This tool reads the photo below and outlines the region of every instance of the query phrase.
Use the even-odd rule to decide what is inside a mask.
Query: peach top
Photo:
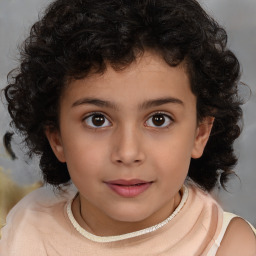
[[[7,222],[5,226],[2,230],[2,238],[0,241],[0,256],[44,256],[48,255],[55,256],[59,255],[66,256],[70,255],[75,256],[91,256],[100,255],[109,256],[132,255],[149,256],[170,255],[174,256],[195,255],[215,255],[220,238],[223,221],[223,212],[221,208],[212,197],[195,186],[189,186],[187,190],[188,194],[186,199],[183,192],[183,201],[178,212],[168,221],[158,228],[154,228],[152,232],[120,240],[117,235],[117,241],[109,241],[101,242],[101,236],[94,241],[85,237],[79,228],[72,223],[72,212],[68,212],[70,201],[75,197],[76,191],[72,190],[62,194],[53,193],[50,189],[41,188],[31,193],[23,199],[12,209],[7,218]]]

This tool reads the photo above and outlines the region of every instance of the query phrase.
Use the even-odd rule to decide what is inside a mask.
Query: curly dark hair
[[[202,157],[198,159],[192,159],[188,176],[203,188],[209,191],[214,188],[220,178],[222,186],[228,181],[228,177],[237,161],[233,148],[233,142],[240,135],[241,130],[238,124],[242,116],[241,103],[237,93],[240,74],[240,66],[236,57],[227,47],[227,35],[224,29],[204,11],[196,0],[58,0],[50,4],[40,20],[32,26],[29,37],[25,41],[21,50],[20,67],[9,74],[8,79],[8,84],[4,91],[13,125],[24,138],[30,156],[35,154],[40,156],[40,167],[43,173],[45,182],[58,186],[69,183],[70,179],[66,164],[58,161],[53,152],[45,135],[46,126],[58,130],[58,113],[60,96],[67,81],[86,77],[91,71],[103,73],[108,63],[116,69],[122,69],[128,66],[140,55],[148,49],[158,53],[170,66],[176,66],[185,60],[191,84],[191,89],[197,98],[197,113],[199,121],[208,116],[213,116],[215,120],[212,132]]]

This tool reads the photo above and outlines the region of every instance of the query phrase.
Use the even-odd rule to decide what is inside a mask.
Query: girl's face
[[[59,160],[66,163],[72,180],[80,192],[81,207],[83,216],[88,225],[96,233],[107,235],[119,233],[117,227],[126,226],[119,232],[131,231],[158,223],[170,215],[180,201],[179,192],[187,175],[191,158],[197,158],[201,156],[209,135],[211,127],[211,122],[197,123],[196,102],[196,96],[191,92],[189,78],[183,66],[171,67],[164,62],[159,56],[151,53],[146,53],[123,71],[115,71],[109,66],[103,75],[95,74],[83,79],[70,82],[63,94],[60,101],[60,132],[47,132],[47,136],[56,155]],[[110,225],[104,231],[104,226]]]

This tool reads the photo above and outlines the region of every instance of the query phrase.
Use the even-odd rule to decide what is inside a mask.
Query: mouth
[[[141,194],[145,191],[152,185],[153,181],[146,181],[135,179],[131,180],[116,180],[105,182],[106,185],[113,191],[120,196],[128,198],[135,197]]]

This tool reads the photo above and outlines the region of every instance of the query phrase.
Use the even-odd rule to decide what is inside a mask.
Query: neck
[[[181,200],[181,194],[179,191],[173,198],[158,211],[153,214],[147,218],[140,221],[132,222],[120,221],[112,218],[103,213],[97,208],[92,205],[87,201],[79,194],[75,199],[72,205],[72,211],[76,220],[82,228],[93,234],[100,236],[115,236],[133,232],[147,228],[155,225],[163,221],[171,215],[173,211],[177,208]]]

